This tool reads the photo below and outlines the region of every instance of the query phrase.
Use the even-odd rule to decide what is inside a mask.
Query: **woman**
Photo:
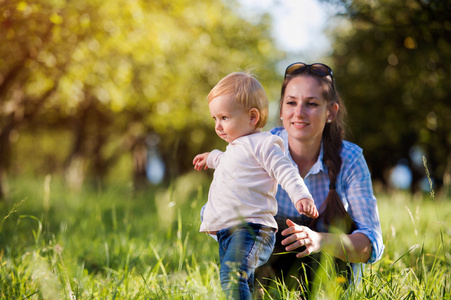
[[[332,71],[328,66],[318,63],[308,65],[304,63],[295,63],[287,67],[281,92],[280,107],[280,115],[283,127],[272,129],[272,133],[281,137],[284,141],[286,153],[297,166],[319,209],[320,217],[315,220],[299,215],[287,196],[285,191],[279,187],[276,197],[278,201],[278,213],[276,217],[279,227],[276,243],[276,248],[267,264],[258,270],[258,280],[265,285],[269,284],[277,278],[282,279],[291,288],[306,284],[305,278],[311,283],[318,266],[318,254],[322,252],[334,257],[337,264],[337,270],[349,279],[358,272],[360,263],[372,263],[380,259],[384,249],[376,200],[373,194],[370,174],[361,149],[356,145],[343,140],[345,132],[344,123],[346,112],[335,88]],[[294,250],[299,253],[282,253]],[[350,264],[354,272],[348,272]]]

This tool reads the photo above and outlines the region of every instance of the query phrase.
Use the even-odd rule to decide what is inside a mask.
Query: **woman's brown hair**
[[[336,190],[336,183],[342,164],[341,152],[342,148],[342,143],[345,136],[346,126],[346,109],[337,92],[333,80],[332,75],[323,77],[312,74],[306,68],[303,72],[293,75],[287,75],[282,86],[280,104],[280,112],[281,110],[286,87],[293,78],[299,76],[310,76],[316,80],[321,85],[323,98],[327,101],[329,109],[336,103],[339,108],[332,123],[326,123],[322,136],[323,152],[323,163],[327,166],[330,185],[328,193],[325,200],[319,210],[320,214],[318,218],[313,220],[309,227],[316,229],[319,221],[323,222],[326,230],[330,231],[336,228],[346,233],[349,233],[356,229],[355,224],[346,210]]]

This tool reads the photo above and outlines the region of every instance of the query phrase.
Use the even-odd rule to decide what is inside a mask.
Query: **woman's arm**
[[[371,177],[368,167],[362,153],[360,153],[343,165],[344,186],[346,187],[345,193],[345,197],[349,206],[348,211],[358,228],[353,233],[354,235],[359,233],[365,236],[371,242],[370,257],[367,263],[373,263],[381,258],[384,247],[378,210],[377,201],[373,193]]]
[[[281,241],[282,245],[287,245],[286,250],[291,251],[303,246],[307,246],[305,250],[297,254],[298,258],[306,256],[312,253],[322,251],[327,253],[344,261],[348,261],[352,263],[366,263],[371,256],[372,249],[370,240],[362,233],[345,234],[325,233],[316,232],[305,226],[298,225],[288,219],[287,222],[288,228],[282,231],[282,236],[289,236]]]

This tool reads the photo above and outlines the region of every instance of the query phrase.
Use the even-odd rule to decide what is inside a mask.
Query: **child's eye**
[[[228,117],[227,116],[223,116],[222,119],[223,120],[228,120]]]

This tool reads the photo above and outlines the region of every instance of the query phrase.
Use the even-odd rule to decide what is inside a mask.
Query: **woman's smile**
[[[294,127],[301,129],[306,127],[310,124],[309,123],[300,121],[293,121],[292,123]]]

